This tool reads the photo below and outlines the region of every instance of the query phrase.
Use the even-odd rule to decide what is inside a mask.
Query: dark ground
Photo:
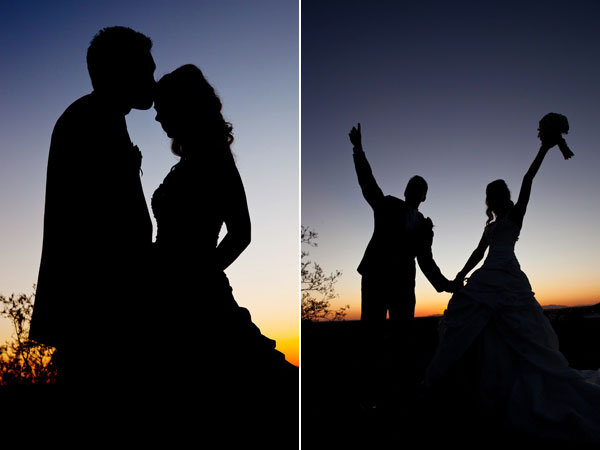
[[[359,321],[308,323],[302,325],[301,435],[302,449],[395,448],[449,448],[455,445],[459,448],[502,448],[511,450],[521,448],[576,448],[575,443],[543,441],[512,432],[497,425],[498,421],[481,415],[469,404],[468,400],[451,394],[442,396],[425,391],[421,383],[425,370],[437,346],[439,317],[415,318],[412,342],[413,354],[412,367],[394,367],[393,362],[399,360],[388,347],[378,359],[382,369],[376,384],[385,392],[380,401],[373,406],[372,393],[361,390],[366,373],[361,370],[361,334]],[[599,369],[600,363],[600,304],[589,307],[550,309],[545,311],[559,337],[561,350],[572,367],[579,369]],[[407,369],[412,369],[412,379],[407,383],[399,383],[393,373],[406,373]],[[580,444],[576,447],[587,448]]]
[[[133,386],[122,383],[107,385],[81,383],[76,385],[62,386],[58,384],[0,386],[0,431],[5,448],[13,448],[8,444],[14,437],[20,448],[55,448],[47,444],[57,444],[56,448],[102,448],[229,449],[263,449],[298,450],[299,432],[299,410],[297,392],[298,369],[281,375],[279,384],[270,378],[264,380],[253,378],[249,380],[237,376],[216,379],[202,375],[201,369],[191,385],[184,377],[179,384],[164,384],[137,383]]]

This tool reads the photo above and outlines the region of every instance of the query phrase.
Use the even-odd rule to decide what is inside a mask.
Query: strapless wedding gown
[[[275,370],[288,365],[282,353],[275,349],[276,342],[263,335],[252,321],[249,311],[238,305],[233,296],[232,289],[224,272],[216,268],[216,250],[220,230],[224,223],[224,218],[231,206],[233,195],[229,190],[237,173],[233,159],[229,156],[218,162],[212,161],[207,157],[199,161],[182,160],[173,168],[155,192],[152,199],[152,209],[157,221],[157,236],[154,248],[153,265],[155,269],[152,288],[158,298],[170,307],[162,330],[168,330],[168,335],[179,336],[180,343],[167,351],[171,353],[200,354],[216,368],[225,365],[229,371],[240,372],[245,365],[245,371]]]
[[[512,220],[505,218],[492,223],[486,227],[485,234],[489,243],[488,255],[481,268],[474,272],[464,288],[453,295],[444,314],[440,329],[440,343],[426,374],[426,385],[433,386],[458,363],[473,346],[478,346],[476,361],[479,372],[476,395],[482,407],[502,411],[509,427],[541,438],[571,440],[600,443],[600,370],[577,370],[570,368],[566,359],[559,351],[558,338],[533,293],[529,282],[513,251],[521,229]]]

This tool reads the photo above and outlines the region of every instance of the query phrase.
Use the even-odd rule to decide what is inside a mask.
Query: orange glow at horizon
[[[279,339],[277,341],[276,349],[284,354],[287,361],[294,365],[298,367],[299,365],[299,336],[290,336],[290,337]]]
[[[600,290],[589,287],[578,289],[553,286],[551,284],[536,288],[534,286],[535,298],[542,306],[551,305],[559,305],[568,307],[594,305],[600,303]],[[425,294],[419,295],[418,288],[416,292],[417,300],[415,310],[415,317],[424,317],[443,314],[452,295],[446,293],[442,294]],[[345,318],[347,320],[360,320],[361,310],[360,294],[351,298],[343,296],[340,300],[331,305],[334,309],[348,304],[350,307]]]

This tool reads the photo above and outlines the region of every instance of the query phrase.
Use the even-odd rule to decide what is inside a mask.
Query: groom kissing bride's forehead
[[[148,37],[129,28],[117,26],[101,29],[90,43],[87,54],[87,64],[93,91],[72,103],[59,118],[52,133],[47,170],[43,244],[36,299],[31,326],[31,338],[55,347],[59,376],[71,380],[85,380],[91,376],[104,382],[116,378],[113,368],[99,367],[93,359],[110,347],[115,363],[124,373],[132,359],[121,349],[135,331],[131,323],[139,323],[138,300],[143,298],[142,277],[152,242],[152,225],[140,180],[140,155],[129,139],[125,118],[132,108],[147,110],[153,105],[155,63],[151,55],[152,41]],[[118,312],[110,310],[109,304],[117,306]]]

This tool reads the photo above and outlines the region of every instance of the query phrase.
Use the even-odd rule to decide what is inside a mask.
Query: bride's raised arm
[[[557,144],[554,142],[543,141],[541,146],[534,160],[525,175],[524,175],[520,191],[519,196],[514,208],[513,219],[520,225],[522,225],[523,218],[525,214],[530,197],[533,180],[537,173],[544,159],[550,148]]]
[[[521,226],[526,211],[530,196],[533,179],[537,173],[546,155],[551,148],[558,145],[565,159],[570,159],[573,155],[561,134],[568,132],[568,122],[566,117],[562,115],[554,113],[550,113],[543,117],[539,124],[538,135],[542,143],[537,155],[528,170],[523,179],[518,199],[513,210],[512,218]]]

